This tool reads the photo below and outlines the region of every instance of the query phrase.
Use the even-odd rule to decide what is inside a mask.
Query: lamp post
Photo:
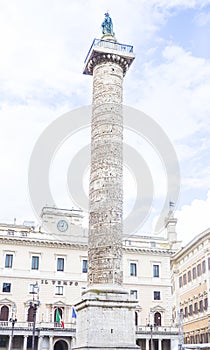
[[[178,314],[179,328],[179,340],[178,349],[181,350],[183,349],[184,338],[183,325],[183,313],[181,310]]]
[[[150,332],[151,340],[151,350],[153,350],[153,327],[154,326],[150,325],[150,329],[151,333]]]
[[[30,305],[33,309],[33,322],[32,339],[32,350],[35,350],[35,334],[36,318],[37,308],[38,308],[40,304],[39,297],[39,287],[37,281],[36,284],[32,285],[32,288],[33,300],[34,301],[30,302]],[[36,298],[35,300],[35,296],[36,294]]]
[[[9,320],[9,322],[13,323],[12,324],[12,328],[11,337],[10,343],[9,350],[12,350],[13,344],[14,328],[15,324],[17,321],[16,317],[16,313],[17,309],[15,303],[12,308],[12,316]]]

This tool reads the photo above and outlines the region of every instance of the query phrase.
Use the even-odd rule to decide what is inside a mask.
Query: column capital
[[[128,69],[133,61],[135,57],[133,50],[133,46],[124,44],[120,44],[115,42],[112,42],[108,40],[94,39],[85,61],[85,67],[83,73],[85,74],[92,75],[94,67],[98,64],[106,62],[110,62],[115,63],[121,66],[123,70],[123,75],[125,75]]]

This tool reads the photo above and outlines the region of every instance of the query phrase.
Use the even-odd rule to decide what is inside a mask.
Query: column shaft
[[[38,350],[41,350],[42,348],[42,343],[43,337],[39,336],[38,341]]]
[[[23,350],[27,350],[27,342],[28,336],[24,336],[23,349]]]
[[[110,62],[107,62],[96,65],[93,71],[93,106],[92,123],[91,146],[91,166],[89,195],[90,205],[89,236],[89,284],[122,284],[122,269],[121,265],[122,251],[122,227],[123,205],[123,127],[122,104],[122,93],[123,71],[118,64]]]
[[[162,339],[158,339],[158,350],[162,350]]]
[[[51,335],[49,338],[49,350],[53,350],[53,338]]]

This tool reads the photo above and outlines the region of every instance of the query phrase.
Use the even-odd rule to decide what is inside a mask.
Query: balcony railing
[[[60,324],[56,322],[36,322],[36,329],[41,329],[45,328],[50,329],[60,329],[62,328]],[[33,326],[33,322],[16,322],[15,325],[15,329],[22,329],[20,328],[32,330]],[[12,326],[11,322],[5,321],[0,321],[0,328],[3,329],[11,329],[12,327]],[[70,322],[72,323],[65,323],[65,329],[75,329],[76,326],[74,322]]]
[[[116,42],[106,40],[98,39],[94,39],[94,40],[86,57],[85,62],[86,62],[89,55],[93,47],[97,47],[106,48],[113,50],[130,53],[133,53],[133,46],[125,44],[121,44]]]
[[[37,322],[36,325],[36,332],[42,332],[46,330],[53,332],[63,332],[67,331],[72,333],[73,335],[76,331],[76,324],[75,322],[65,323],[64,330],[59,323],[55,322]],[[158,326],[152,328],[152,332],[154,336],[157,335],[163,335],[163,334],[169,337],[172,335],[178,335],[178,328],[174,327],[170,327]],[[20,331],[21,335],[23,331],[27,331],[31,333],[33,326],[33,322],[16,322],[15,325],[15,332],[17,335]],[[150,326],[142,326],[140,325],[136,327],[136,338],[140,337],[141,338],[145,336],[146,338],[151,335],[151,330]],[[0,327],[1,331],[0,333],[4,332],[4,334],[8,334],[11,332],[12,326],[11,322],[5,321],[0,321]]]
[[[154,326],[152,329],[153,334],[163,334],[161,333],[170,334],[177,334],[178,332],[178,328],[174,327],[160,326]],[[137,326],[136,329],[136,333],[147,334],[151,334],[151,330],[150,326]]]

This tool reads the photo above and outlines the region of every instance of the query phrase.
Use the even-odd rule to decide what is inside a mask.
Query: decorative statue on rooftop
[[[110,17],[108,12],[106,13],[105,14],[105,18],[102,24],[102,32],[103,34],[107,34],[114,35],[113,29],[113,25],[111,17]]]

